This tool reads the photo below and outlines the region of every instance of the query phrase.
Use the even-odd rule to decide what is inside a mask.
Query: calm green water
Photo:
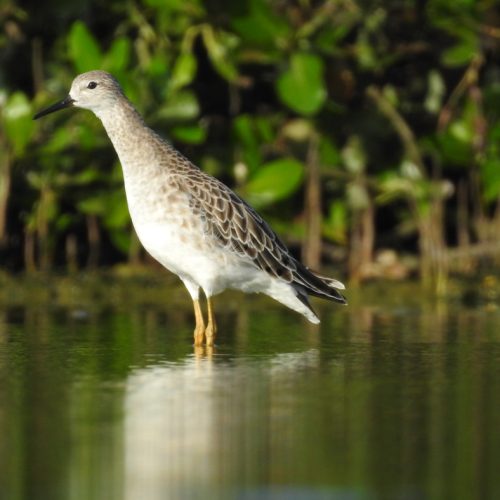
[[[470,308],[454,305],[384,304],[383,298],[372,304],[360,300],[348,307],[318,306],[323,321],[319,328],[309,326],[294,314],[265,300],[248,299],[233,308],[231,294],[218,302],[221,331],[217,348],[211,352],[191,347],[191,311],[145,304],[128,307],[65,307],[54,305],[0,307],[0,498],[37,500],[292,499],[500,499],[500,310],[495,307]],[[220,311],[226,298],[229,312]]]

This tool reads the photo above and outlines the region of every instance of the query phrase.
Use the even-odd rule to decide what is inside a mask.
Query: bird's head
[[[87,72],[77,76],[73,81],[68,96],[62,100],[37,113],[33,118],[36,119],[59,110],[72,106],[90,110],[97,114],[112,106],[123,94],[122,90],[119,84],[111,74],[98,70]]]

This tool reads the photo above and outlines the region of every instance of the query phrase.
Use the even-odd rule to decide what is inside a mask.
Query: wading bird
[[[228,288],[263,293],[303,315],[314,324],[320,322],[309,303],[308,294],[346,304],[345,298],[337,291],[345,288],[341,282],[315,273],[296,260],[279,238],[257,212],[222,182],[200,170],[146,125],[144,121],[124,94],[119,84],[111,74],[101,71],[91,71],[75,77],[67,97],[34,115],[36,119],[61,109],[74,106],[92,111],[101,121],[117,153],[122,166],[128,207],[136,233],[146,250],[167,269],[179,276],[192,298],[196,324],[194,332],[194,345],[213,345],[216,333],[216,325],[212,297]],[[200,287],[207,298],[208,320],[206,325],[199,301]]]

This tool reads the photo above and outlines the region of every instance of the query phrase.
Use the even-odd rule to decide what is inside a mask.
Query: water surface
[[[229,294],[217,302],[221,331],[216,349],[193,349],[191,310],[151,303],[128,307],[64,306],[53,304],[0,306],[0,498],[5,500],[232,499],[500,499],[500,310],[492,304],[467,307],[459,303],[411,301],[359,300],[347,308],[316,303],[323,321],[318,328],[271,301],[250,298],[235,304]]]

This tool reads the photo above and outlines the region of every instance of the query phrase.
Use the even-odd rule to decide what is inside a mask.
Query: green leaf
[[[342,160],[341,155],[338,149],[334,143],[330,138],[325,136],[321,136],[320,140],[319,149],[319,155],[321,164],[330,167],[337,167],[341,164]]]
[[[64,231],[65,230],[73,224],[75,220],[75,218],[72,214],[65,213],[61,214],[60,214],[55,222],[55,226],[58,232]]]
[[[365,186],[359,183],[355,182],[351,182],[347,184],[346,189],[347,200],[349,205],[351,209],[356,211],[365,209],[369,206],[370,200],[369,195]]]
[[[453,127],[453,133],[451,126],[446,130],[435,135],[437,150],[443,162],[460,166],[469,167],[474,155],[472,144],[470,141],[464,140],[467,136],[467,134],[463,126],[459,124]]]
[[[378,184],[380,192],[376,199],[377,203],[382,205],[387,204],[397,199],[408,198],[414,198],[415,184],[411,179],[401,177],[401,175],[392,171],[389,171],[384,173],[379,177]]]
[[[77,207],[82,213],[90,215],[103,215],[106,209],[104,197],[101,192],[99,195],[91,196],[77,203]]]
[[[233,127],[239,143],[241,151],[242,159],[248,167],[252,170],[256,169],[261,164],[262,158],[260,151],[260,146],[252,117],[246,114],[242,114],[235,118],[233,122]]]
[[[197,67],[197,59],[191,52],[186,52],[179,55],[174,65],[171,78],[169,83],[171,90],[177,90],[191,83],[196,75]]]
[[[361,174],[366,168],[367,160],[365,151],[361,140],[356,136],[350,136],[342,152],[342,159],[347,170],[354,174]]]
[[[224,78],[229,81],[235,81],[238,76],[238,71],[231,58],[228,48],[232,44],[231,35],[222,33],[216,33],[210,25],[205,25],[202,30],[202,37],[210,59],[216,71]]]
[[[73,134],[73,143],[78,143],[79,147],[83,150],[91,150],[95,149],[100,141],[102,145],[103,135],[90,123],[82,122]],[[90,118],[94,118],[91,115]]]
[[[145,0],[145,4],[156,8],[170,12],[176,11],[180,10],[185,7],[185,0],[168,0],[167,2],[164,0]]]
[[[323,52],[331,53],[335,53],[338,49],[343,38],[350,33],[350,28],[348,25],[334,26],[330,25],[329,29],[325,29],[318,32],[315,38],[315,44],[317,48]]]
[[[98,170],[92,169],[93,168],[88,168],[78,173],[72,175],[71,180],[73,185],[84,186],[103,178],[104,174]]]
[[[162,54],[154,54],[149,61],[145,69],[151,77],[162,77],[168,72],[169,68],[166,57]]]
[[[35,124],[32,119],[32,114],[30,102],[24,93],[20,92],[15,92],[10,96],[5,105],[3,111],[3,120],[5,129],[5,133],[12,146],[13,151],[17,155],[22,155],[33,134]]]
[[[274,45],[280,45],[284,44],[291,33],[291,27],[285,18],[274,13],[271,8],[272,3],[265,0],[248,0],[245,4],[247,5],[246,12],[241,15],[232,16],[230,20],[233,29],[245,40],[246,44],[262,46],[269,50]]]
[[[323,225],[323,233],[330,239],[339,243],[346,243],[347,239],[348,219],[348,213],[346,205],[343,200],[336,200],[330,204],[328,216]]]
[[[286,198],[298,189],[302,182],[304,175],[304,165],[296,159],[290,158],[282,158],[267,163],[261,166],[245,187],[245,191],[251,203],[257,206],[263,206]]]
[[[313,125],[309,120],[301,118],[296,118],[298,119],[291,120],[284,124],[282,128],[282,134],[287,138],[293,141],[299,142],[303,142],[308,140],[311,136],[314,131]]]
[[[69,55],[77,71],[81,73],[92,70],[99,69],[102,65],[102,53],[96,40],[86,26],[82,21],[75,21],[72,26],[68,38]]]
[[[468,144],[472,142],[474,135],[474,131],[472,127],[472,124],[467,122],[467,121],[463,119],[461,120],[455,120],[449,127],[449,132],[452,137],[458,141]]]
[[[129,250],[131,242],[131,236],[130,232],[126,232],[121,229],[111,229],[107,233],[113,245],[119,250],[125,254],[127,254]]]
[[[259,137],[261,145],[263,143],[268,144],[275,140],[275,135],[276,133],[274,129],[271,117],[265,115],[261,116],[254,116],[254,121]]]
[[[193,92],[186,90],[175,93],[175,94],[170,97],[167,103],[160,109],[159,114],[161,118],[174,121],[177,120],[187,120],[195,118],[198,116],[200,110],[198,101],[196,96]]]
[[[400,167],[401,176],[406,179],[417,182],[422,180],[423,176],[419,166],[407,158],[404,158],[401,163],[399,169]]]
[[[73,135],[72,130],[66,127],[60,127],[53,130],[51,134],[44,143],[41,149],[44,155],[50,154],[54,154],[62,151],[74,143],[74,139]]]
[[[440,73],[436,70],[430,70],[428,76],[428,89],[426,97],[424,102],[424,106],[427,111],[431,113],[438,113],[441,109],[443,100],[445,96],[446,86],[444,81]]]
[[[101,217],[107,229],[121,229],[128,226],[130,219],[124,195],[121,189],[105,193],[101,192],[80,201],[77,205],[80,211],[85,214],[96,215]]]
[[[306,53],[296,53],[291,56],[289,67],[281,75],[277,81],[277,91],[280,98],[286,105],[295,111],[304,115],[312,115],[316,113],[320,110],[326,99],[327,95],[323,75],[323,61],[317,55]]]
[[[185,143],[194,144],[199,144],[203,143],[206,139],[207,135],[206,129],[204,127],[197,125],[181,125],[174,127],[170,130],[172,137]]]
[[[245,4],[248,6],[245,13],[241,15],[233,16],[230,21],[233,28],[245,41],[247,44],[264,46],[269,51],[269,45],[279,45],[284,44],[291,34],[291,27],[287,22],[285,17],[274,12],[271,7],[272,3],[265,0],[248,0]]]
[[[357,60],[360,67],[366,70],[371,70],[376,69],[380,62],[377,57],[375,50],[366,32],[362,31],[359,35],[356,42],[356,50]]]
[[[488,159],[481,164],[481,179],[483,186],[485,200],[489,202],[497,200],[500,195],[500,159],[495,157]]]
[[[118,229],[122,229],[129,226],[130,221],[130,217],[125,197],[123,192],[121,189],[117,189],[106,195],[107,203],[106,212],[104,218],[104,223],[107,228]]]
[[[120,73],[127,68],[130,59],[131,45],[130,40],[124,37],[120,37],[115,39],[104,59],[103,66],[105,68],[109,71],[114,74]]]
[[[444,65],[454,67],[468,65],[479,49],[477,41],[474,37],[467,37],[453,47],[444,51],[441,58]]]

